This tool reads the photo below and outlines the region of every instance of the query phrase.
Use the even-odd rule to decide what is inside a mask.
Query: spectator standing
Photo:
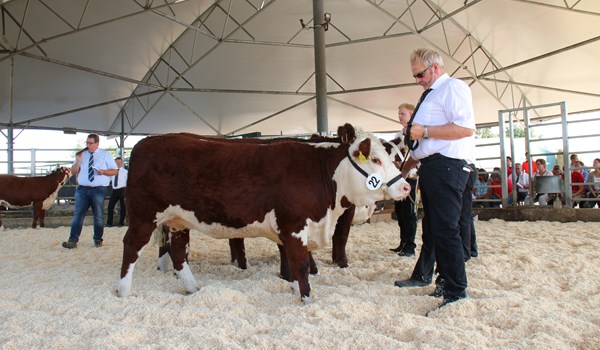
[[[118,167],[118,171],[116,175],[111,178],[112,190],[109,201],[108,208],[107,227],[113,227],[113,216],[115,207],[117,202],[119,203],[119,220],[118,227],[123,227],[126,215],[125,196],[125,190],[127,181],[128,171],[123,166],[123,160],[120,156],[114,159]]]
[[[525,152],[525,159],[523,163],[522,164],[522,171],[528,174],[528,175],[535,174],[537,170],[537,166],[536,162],[532,161],[532,172],[529,172],[529,153],[527,152]]]
[[[400,256],[410,257],[415,255],[415,250],[416,246],[415,241],[417,226],[416,198],[417,182],[416,177],[412,178],[407,177],[406,180],[411,186],[411,191],[409,197],[401,201],[395,201],[394,204],[396,216],[398,220],[398,224],[400,229],[400,242],[397,248],[389,249],[395,252]],[[398,107],[398,120],[405,130],[415,108],[412,104],[404,103]],[[404,140],[405,136],[403,130],[396,135],[395,139],[400,139]],[[408,157],[408,150],[403,146],[404,156]],[[402,147],[405,142],[400,142]],[[401,164],[396,165],[400,168]]]

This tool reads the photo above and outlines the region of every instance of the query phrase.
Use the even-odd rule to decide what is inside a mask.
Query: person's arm
[[[72,176],[77,176],[80,169],[82,157],[82,152],[78,152],[76,155],[76,160],[75,164],[71,167],[71,172]]]
[[[100,169],[97,171],[99,175],[112,176],[116,175],[118,173],[118,169],[108,169],[104,170]]]
[[[589,190],[589,191],[593,197],[598,197],[598,194],[596,193],[594,185],[590,185],[588,186]]]
[[[528,189],[530,188],[531,180],[531,176],[527,175],[527,179],[525,184],[524,185],[525,188]]]
[[[428,132],[428,137],[434,139],[455,140],[460,139],[474,135],[475,130],[457,125],[453,123],[449,123],[444,125],[427,126]],[[410,135],[412,140],[421,139],[424,137],[424,133],[425,125],[415,123],[412,126]]]
[[[493,188],[489,187],[488,188],[488,189],[486,193],[482,195],[476,197],[476,199],[484,199],[490,197],[493,193]]]
[[[419,162],[411,157],[409,155],[404,165],[402,169],[401,169],[403,177],[406,178],[410,170],[416,167]]]
[[[97,170],[98,174],[100,175],[111,176],[115,176],[118,172],[119,171],[118,167],[116,163],[110,154],[110,153],[106,152],[106,158],[105,158],[103,163],[106,164],[106,169],[101,169]]]

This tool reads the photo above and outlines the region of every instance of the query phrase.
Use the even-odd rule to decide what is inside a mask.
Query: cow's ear
[[[369,158],[371,149],[371,139],[369,138],[364,139],[359,145],[358,149],[354,151],[353,155],[355,156],[353,157],[358,157],[362,154],[364,157]]]
[[[347,123],[342,126],[339,126],[338,129],[337,133],[339,138],[340,138],[342,143],[345,143],[350,144],[356,140],[356,133],[354,128],[351,124]]]

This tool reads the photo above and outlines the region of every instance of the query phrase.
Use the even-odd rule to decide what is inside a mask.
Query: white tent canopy
[[[0,0],[0,128],[33,128],[93,132],[105,135],[150,134],[185,131],[211,135],[228,135],[261,131],[263,135],[300,134],[317,132],[315,93],[313,31],[301,28],[300,19],[309,27],[313,25],[311,0]],[[498,121],[498,110],[566,101],[569,113],[600,110],[600,70],[596,69],[600,51],[600,0],[324,0],[324,9],[332,15],[329,29],[325,32],[329,131],[346,121],[370,131],[397,131],[397,105],[403,102],[415,103],[422,91],[410,74],[409,55],[416,47],[432,47],[443,53],[447,72],[471,85],[478,125]],[[539,109],[533,117],[547,117],[558,113],[557,109]]]

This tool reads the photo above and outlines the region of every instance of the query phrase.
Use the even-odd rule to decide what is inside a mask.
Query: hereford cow
[[[217,238],[266,237],[282,245],[289,261],[291,279],[297,282],[302,301],[310,301],[310,286],[308,282],[309,251],[323,246],[331,237],[338,217],[351,205],[371,205],[387,196],[396,200],[406,198],[411,187],[404,181],[381,144],[373,136],[361,135],[351,144],[291,142],[265,144],[252,144],[185,134],[170,134],[146,138],[136,145],[131,155],[127,194],[127,209],[130,214],[129,228],[124,238],[123,260],[117,294],[124,297],[130,294],[134,267],[141,251],[158,225],[166,224],[172,230],[171,251],[175,271],[189,293],[199,290],[187,262],[187,246],[189,229],[195,229]]]
[[[351,205],[339,218],[332,239],[332,259],[339,267],[344,268],[348,266],[348,261],[345,248],[349,234],[351,224],[355,222],[361,223],[367,220],[371,215],[375,207],[362,207],[358,208],[358,218],[355,212],[355,206]],[[262,144],[288,142],[323,142],[352,143],[356,138],[356,132],[353,126],[347,123],[337,129],[337,137],[326,137],[318,135],[312,135],[310,139],[290,138],[262,139],[239,139],[231,140],[231,142],[236,142]],[[164,272],[168,271],[168,259],[170,256],[170,237],[169,228],[164,225],[155,231],[156,235],[155,240],[159,245],[158,269]],[[244,241],[244,238],[235,238],[229,240],[230,251],[231,255],[231,262],[235,264],[242,269],[247,269],[247,264]],[[280,276],[289,281],[289,269],[286,256],[282,246],[278,245],[281,257]],[[314,274],[318,273],[318,269],[312,257],[312,255],[309,251],[310,267],[310,273]],[[393,151],[386,146],[386,150],[390,153]]]
[[[353,204],[339,217],[335,229],[332,239],[332,261],[342,268],[348,267],[348,260],[345,249],[349,235],[351,225],[363,223],[371,216],[376,206],[364,206],[356,208]],[[234,142],[256,143],[291,142],[326,142],[349,143],[353,142],[357,136],[353,126],[347,123],[337,129],[337,137],[326,137],[318,135],[312,135],[309,140],[294,138],[260,139],[238,139]],[[170,237],[169,228],[165,226],[155,231],[156,235],[155,240],[159,245],[158,270],[165,272],[168,270],[168,261],[170,249]],[[247,269],[247,263],[243,238],[229,239],[231,258],[231,262],[242,269]],[[284,279],[289,280],[289,269],[285,252],[279,244],[280,258],[280,276]],[[400,152],[396,145],[385,141],[381,140],[393,160]],[[318,274],[318,269],[309,251],[310,265],[310,274]]]
[[[38,219],[41,227],[45,226],[44,221],[45,211],[51,207],[54,203],[59,190],[63,185],[67,183],[70,177],[70,169],[62,167],[61,166],[48,175],[39,177],[20,177],[12,175],[0,175],[0,204],[9,208],[28,207],[33,207],[33,217],[32,228],[36,228]],[[0,222],[0,227],[3,227],[1,221]]]

